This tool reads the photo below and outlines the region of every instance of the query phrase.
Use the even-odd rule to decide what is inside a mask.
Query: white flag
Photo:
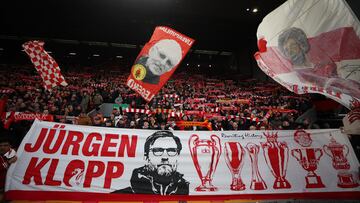
[[[273,11],[264,18],[257,31],[259,50],[255,55],[257,61],[260,68],[267,74],[275,80],[290,90],[298,94],[309,93],[319,93],[335,100],[349,108],[351,101],[360,99],[360,23],[350,8],[344,0],[289,0]]]

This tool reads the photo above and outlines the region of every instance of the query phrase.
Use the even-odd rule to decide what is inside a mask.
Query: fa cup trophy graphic
[[[291,155],[296,158],[296,159],[300,164],[308,173],[306,177],[305,176],[306,182],[306,188],[322,188],[326,186],[322,183],[321,177],[316,174],[315,171],[319,162],[320,159],[323,154],[322,150],[319,148],[303,148],[301,149],[292,149],[291,151]]]
[[[265,136],[267,140],[267,142],[261,144],[266,162],[271,171],[275,178],[275,181],[273,187],[275,189],[286,189],[291,188],[291,186],[289,182],[285,179],[286,173],[289,154],[289,150],[286,142],[278,142],[277,140],[278,136],[276,131],[276,133],[264,133]]]
[[[245,185],[242,181],[241,176],[241,171],[244,163],[244,159],[245,151],[241,145],[237,142],[226,142],[225,145],[225,154],[224,152],[226,163],[231,172],[232,176],[232,182],[230,188],[232,190],[238,191],[243,190],[245,190]]]
[[[189,147],[194,164],[202,184],[195,188],[195,191],[216,191],[217,187],[213,186],[212,181],[221,153],[221,145],[219,137],[215,135],[211,135],[210,139],[204,139],[200,140],[198,135],[193,134],[189,140]]]
[[[252,177],[251,182],[250,189],[255,190],[263,190],[267,189],[267,185],[266,184],[262,178],[259,172],[258,165],[258,156],[260,149],[261,148],[257,145],[253,143],[248,143],[246,146],[246,148],[249,153],[250,159],[251,159],[252,171]]]
[[[347,171],[350,169],[350,165],[346,157],[348,157],[347,156],[349,152],[349,148],[347,145],[343,145],[339,143],[332,137],[330,141],[329,145],[324,145],[323,148],[325,153],[332,158],[332,164],[334,169],[338,170],[338,187],[345,188],[350,188],[357,187],[359,184],[353,180],[353,175]]]

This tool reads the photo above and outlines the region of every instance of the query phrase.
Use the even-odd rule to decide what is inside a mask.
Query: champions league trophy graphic
[[[296,159],[300,164],[308,173],[306,177],[305,176],[306,182],[306,188],[322,188],[326,186],[322,183],[321,177],[316,174],[315,171],[319,162],[320,159],[323,154],[322,150],[319,148],[303,148],[301,149],[292,149],[291,151],[291,155],[296,158]]]
[[[231,172],[232,176],[232,182],[230,188],[232,190],[238,191],[243,190],[246,188],[244,183],[242,182],[241,177],[241,172],[244,162],[245,151],[241,145],[237,142],[226,142],[225,145],[225,154],[224,152],[226,163]]]
[[[268,141],[264,143],[260,143],[263,149],[265,159],[267,164],[275,178],[275,181],[273,187],[275,189],[286,189],[291,188],[291,186],[289,182],[285,179],[286,173],[289,154],[289,150],[286,142],[278,142],[277,139],[278,136],[276,131],[276,133],[264,133],[265,136],[267,140]]]
[[[210,140],[208,139],[199,140],[199,136],[194,134],[189,138],[189,147],[194,164],[200,179],[201,179],[201,185],[195,188],[195,191],[216,191],[218,188],[212,185],[213,173],[214,175],[221,153],[221,145],[219,137],[215,135],[211,135]]]
[[[266,184],[262,178],[259,172],[258,165],[258,156],[260,149],[261,148],[257,145],[253,143],[248,143],[246,146],[246,148],[249,154],[251,161],[252,171],[252,175],[250,189],[255,190],[263,190],[267,189],[267,185]]]
[[[353,180],[353,175],[347,171],[350,169],[350,165],[346,157],[348,157],[347,156],[349,152],[349,148],[347,145],[343,145],[339,143],[332,137],[330,141],[329,145],[324,145],[323,148],[325,153],[332,158],[332,164],[334,169],[338,170],[338,187],[345,188],[350,188],[357,187],[359,184]]]

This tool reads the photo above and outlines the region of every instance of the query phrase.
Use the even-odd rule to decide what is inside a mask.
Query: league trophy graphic
[[[296,159],[300,164],[308,173],[306,177],[305,176],[306,182],[306,188],[322,188],[326,186],[322,183],[321,177],[316,174],[315,171],[320,160],[323,154],[322,150],[319,148],[303,148],[301,149],[292,149],[291,151],[291,155],[296,158]]]
[[[350,188],[357,187],[359,184],[353,180],[353,175],[347,171],[350,169],[350,165],[346,157],[348,157],[347,156],[349,152],[349,148],[347,145],[343,145],[339,143],[332,137],[330,141],[329,145],[324,145],[323,148],[325,153],[332,158],[332,164],[334,169],[338,170],[338,187],[345,188]]]
[[[198,135],[193,134],[189,140],[189,147],[194,164],[202,184],[195,188],[195,191],[217,191],[217,187],[213,186],[212,181],[221,153],[221,147],[220,138],[215,135],[211,135],[210,139],[204,139],[200,140]]]
[[[287,165],[289,156],[289,150],[286,142],[278,142],[277,140],[278,136],[276,131],[276,133],[271,133],[271,134],[268,132],[264,134],[267,140],[267,142],[261,144],[266,162],[272,173],[275,178],[275,181],[273,187],[275,189],[287,189],[291,188],[291,187],[290,183],[286,180],[285,176],[286,176]]]
[[[255,190],[263,190],[267,189],[267,185],[266,184],[262,178],[259,172],[258,165],[258,156],[260,149],[261,148],[257,145],[253,143],[248,143],[246,146],[246,148],[249,154],[251,161],[252,171],[252,175],[250,189]]]
[[[226,142],[225,145],[225,154],[224,152],[226,163],[232,175],[232,182],[230,188],[232,190],[238,191],[243,190],[245,190],[245,185],[242,181],[241,176],[241,172],[244,162],[245,151],[239,142]]]

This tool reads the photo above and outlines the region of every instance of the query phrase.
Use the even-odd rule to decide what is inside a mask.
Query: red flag
[[[44,87],[46,90],[50,90],[54,87],[59,85],[66,86],[67,86],[67,84],[65,80],[60,71],[60,69],[58,65],[54,59],[44,50],[43,45],[44,47],[44,42],[40,41],[28,41],[22,45],[26,53],[27,53],[35,67],[38,73],[41,77],[44,83]]]
[[[146,101],[150,101],[167,81],[175,71],[178,66],[187,53],[194,42],[194,40],[170,28],[162,26],[157,26],[149,42],[145,44],[145,45],[138,56],[131,70],[131,73],[127,81],[127,86],[141,95]]]
[[[266,16],[258,28],[258,33],[257,31],[259,51],[254,55],[260,68],[267,74],[275,80],[290,90],[298,94],[309,93],[320,93],[340,103],[349,108],[350,103],[353,99],[360,100],[360,23],[347,4],[344,0],[334,1],[322,0],[324,1],[310,0],[305,1],[299,0],[289,0]]]
[[[11,124],[14,122],[15,118],[15,112],[3,112],[1,116],[2,116],[2,120],[4,129],[9,129]]]
[[[2,96],[4,97],[0,99],[0,115],[2,115],[3,111],[4,113],[6,109],[6,105],[8,100],[8,96],[6,95],[7,96]]]

